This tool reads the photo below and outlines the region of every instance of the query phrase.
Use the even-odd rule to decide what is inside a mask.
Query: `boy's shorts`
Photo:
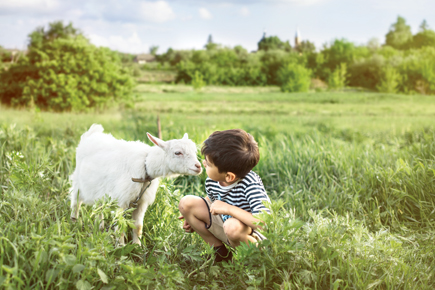
[[[230,245],[229,241],[224,231],[223,226],[224,223],[220,214],[216,215],[211,215],[210,210],[211,203],[208,198],[204,198],[200,197],[203,199],[207,206],[209,213],[210,221],[210,225],[205,224],[206,229],[210,232],[217,238],[228,245]],[[258,241],[265,240],[266,238],[261,234],[258,231],[251,229],[251,233],[250,236],[251,236]]]

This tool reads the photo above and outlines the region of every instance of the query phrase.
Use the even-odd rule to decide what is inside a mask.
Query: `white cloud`
[[[57,0],[15,0],[11,1],[5,0],[1,0],[0,3],[0,8],[3,9],[20,9],[24,8],[26,9],[33,8],[44,9],[48,8],[49,9],[57,7],[59,3],[58,2]]]
[[[212,14],[205,8],[201,7],[203,8],[199,8],[199,14],[202,19],[210,19],[212,18]]]
[[[159,0],[160,1],[152,2],[145,2],[141,3],[140,7],[141,11],[141,16],[142,16],[147,20],[153,22],[160,23],[165,22],[171,20],[175,18],[175,14],[172,9],[171,7],[167,2]]]
[[[284,3],[288,3],[293,4],[300,6],[309,6],[329,1],[330,0],[274,0],[270,2]]]
[[[242,7],[240,10],[240,14],[243,16],[248,16],[250,13],[249,9],[246,7]]]
[[[124,36],[116,35],[112,35],[105,37],[100,35],[94,34],[89,35],[91,42],[97,46],[109,47],[114,50],[117,50],[121,52],[138,53],[143,53],[148,51],[148,45],[144,44],[135,31],[130,37],[125,38]]]

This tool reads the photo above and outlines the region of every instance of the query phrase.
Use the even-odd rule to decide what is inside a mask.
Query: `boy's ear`
[[[234,182],[237,178],[237,177],[234,173],[230,172],[227,172],[225,178],[226,180],[225,181],[226,183],[230,183]]]

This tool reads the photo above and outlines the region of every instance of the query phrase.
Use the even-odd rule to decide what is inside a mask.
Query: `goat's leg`
[[[101,214],[99,216],[100,222],[101,220],[99,227],[100,231],[103,231],[105,229],[104,224],[105,226],[104,220],[104,216],[105,215]]]
[[[118,245],[121,246],[125,246],[124,232],[121,232],[120,234],[119,231],[118,226],[115,226],[115,233],[118,233],[119,233],[119,237],[118,240]]]
[[[82,201],[78,200],[78,191],[73,191],[71,194],[71,219],[74,223],[77,220],[78,216],[78,212],[82,203]]]
[[[139,204],[137,208],[133,211],[132,216],[132,217],[134,221],[135,229],[133,229],[133,243],[141,245],[140,239],[142,235],[143,226],[143,222],[144,216],[148,206],[148,203],[144,202],[140,204]]]

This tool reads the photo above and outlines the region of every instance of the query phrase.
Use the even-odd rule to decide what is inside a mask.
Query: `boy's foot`
[[[232,260],[232,252],[227,249],[225,245],[222,245],[218,247],[214,247],[215,253],[215,258],[214,262],[216,263],[223,262],[227,262]]]

